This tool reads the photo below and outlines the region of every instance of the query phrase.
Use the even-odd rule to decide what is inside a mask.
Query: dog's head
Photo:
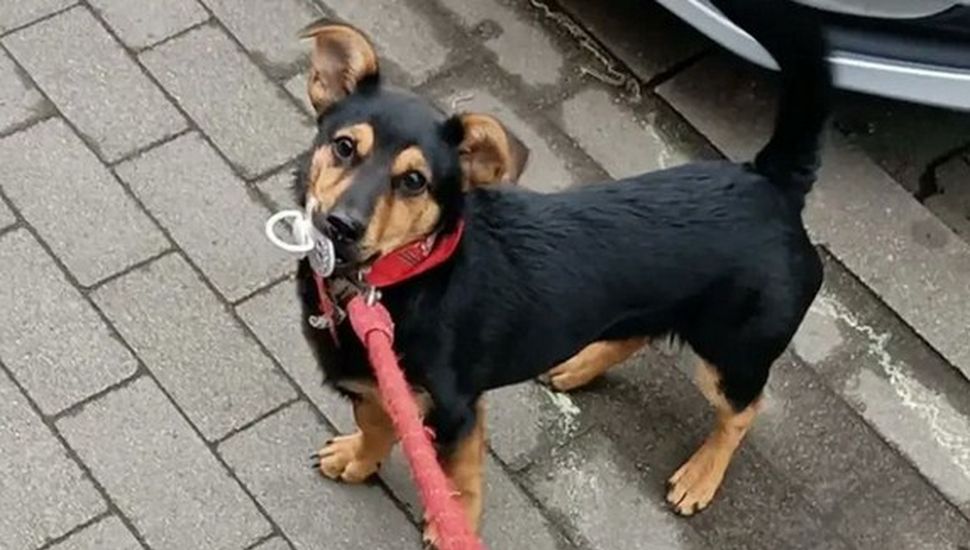
[[[339,267],[359,267],[390,251],[448,228],[460,217],[465,191],[478,186],[504,182],[515,182],[523,170],[528,154],[524,146],[493,117],[482,114],[447,115],[426,100],[414,94],[384,85],[380,79],[378,57],[370,41],[359,30],[347,25],[323,21],[308,25],[300,34],[315,41],[308,81],[308,96],[318,116],[317,134],[309,164],[297,188],[311,210],[314,225],[335,242]]]

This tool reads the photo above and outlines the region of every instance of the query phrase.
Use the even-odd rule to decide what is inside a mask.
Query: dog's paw
[[[430,524],[432,523],[426,521],[422,536],[423,546],[424,550],[435,550],[439,541],[439,537],[436,529]]]
[[[586,368],[584,364],[580,362],[567,361],[550,370],[539,377],[539,381],[547,385],[556,391],[563,392],[569,392],[575,390],[588,384],[600,374],[592,369]]]
[[[343,481],[349,483],[361,483],[365,481],[377,472],[380,466],[379,462],[371,460],[361,460],[359,456],[363,441],[363,435],[359,432],[351,435],[339,436],[329,441],[317,454],[320,472],[325,476],[331,479]]]
[[[690,516],[703,510],[711,503],[724,478],[730,454],[725,457],[725,453],[714,445],[706,443],[699,448],[695,454],[674,473],[668,481],[669,490],[666,499],[676,512],[683,516]]]

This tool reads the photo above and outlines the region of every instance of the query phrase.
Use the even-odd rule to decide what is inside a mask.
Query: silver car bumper
[[[926,104],[970,111],[970,70],[922,64],[861,55],[849,52],[835,51],[831,56],[836,84],[842,88]],[[728,20],[704,0],[657,0],[666,8],[721,45],[757,64],[774,69],[775,65],[768,53],[746,33]]]

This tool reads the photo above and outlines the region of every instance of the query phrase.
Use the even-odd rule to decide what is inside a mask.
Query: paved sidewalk
[[[720,155],[743,159],[756,148],[770,119],[764,75],[726,56],[654,5],[632,0],[561,0],[565,12],[537,0],[30,0],[0,0],[0,550],[404,549],[420,547],[419,512],[403,459],[396,453],[373,485],[350,487],[323,481],[306,459],[325,439],[351,428],[350,408],[326,388],[298,329],[291,258],[268,245],[261,230],[268,213],[289,205],[290,172],[314,133],[303,90],[306,46],[293,39],[296,29],[325,14],[349,20],[370,33],[384,56],[387,76],[450,107],[495,112],[532,149],[524,184],[543,192]],[[966,215],[970,210],[970,117],[846,95],[836,122],[825,171],[806,216],[826,259],[827,283],[794,343],[773,372],[765,411],[735,463],[713,509],[687,521],[664,507],[664,480],[704,437],[711,413],[690,381],[690,358],[663,350],[641,354],[585,391],[563,397],[532,383],[496,391],[487,402],[490,430],[485,539],[492,550],[644,549],[968,550],[970,533],[970,264]]]

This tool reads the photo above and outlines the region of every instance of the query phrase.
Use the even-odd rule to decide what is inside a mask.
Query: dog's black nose
[[[326,224],[330,231],[331,237],[337,240],[348,242],[352,242],[357,240],[363,235],[364,229],[364,225],[353,217],[337,212],[326,215]]]

